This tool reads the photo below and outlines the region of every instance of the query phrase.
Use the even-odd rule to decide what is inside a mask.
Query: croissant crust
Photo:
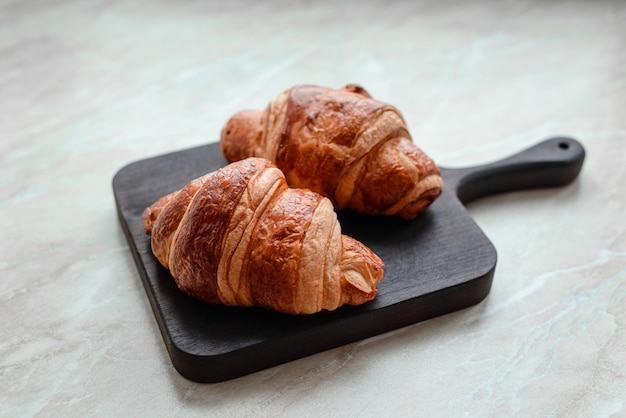
[[[383,263],[372,251],[361,243],[342,234],[331,200],[308,190],[289,188],[282,172],[268,160],[261,158],[247,158],[192,181],[179,190],[163,197],[143,212],[144,229],[150,234],[153,253],[162,265],[169,269],[179,288],[191,296],[210,303],[240,306],[257,306],[293,314],[306,314],[335,309],[345,304],[357,305],[372,300],[377,293],[376,284],[383,278]]]
[[[337,210],[350,208],[364,214],[383,215],[398,215],[406,219],[412,219],[425,210],[442,192],[443,183],[438,166],[412,140],[403,117],[395,107],[372,98],[365,89],[357,85],[348,85],[338,90],[308,85],[300,85],[287,90],[271,101],[265,110],[244,110],[232,116],[222,129],[220,144],[224,155],[231,162],[253,156],[271,159],[283,171],[290,187],[305,187],[330,198]]]

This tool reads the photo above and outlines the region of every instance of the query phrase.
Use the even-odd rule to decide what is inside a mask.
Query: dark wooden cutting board
[[[393,217],[366,217],[347,211],[338,214],[343,232],[363,242],[379,255],[385,264],[385,277],[378,287],[379,292],[374,301],[358,307],[344,306],[336,311],[304,316],[294,316],[262,309],[215,306],[192,299],[178,289],[168,271],[159,264],[151,252],[149,235],[144,234],[141,217],[144,209],[165,194],[181,188],[190,180],[227,165],[216,143],[135,162],[121,169],[113,178],[113,188],[120,220],[172,362],[176,369],[188,379],[201,382],[216,382],[230,379],[474,305],[484,299],[490,290],[497,259],[495,248],[466,211],[463,204],[485,195],[528,188],[562,186],[574,180],[581,169],[585,154],[583,147],[574,139],[562,137],[547,140],[510,158],[482,166],[455,169],[441,168],[446,191],[421,217],[409,222]]]

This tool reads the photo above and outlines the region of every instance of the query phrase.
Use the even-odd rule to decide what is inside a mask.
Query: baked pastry
[[[405,219],[412,219],[425,210],[442,192],[443,184],[438,167],[422,150],[413,143],[406,124],[400,112],[393,106],[373,99],[365,89],[356,85],[348,85],[339,90],[309,85],[300,85],[287,90],[271,101],[265,110],[247,110],[236,113],[223,127],[220,141],[223,154],[231,162],[254,156],[270,159],[283,171],[290,186],[308,188],[331,199],[337,210],[350,208],[364,214],[379,215],[398,215]]]
[[[377,293],[376,284],[383,278],[383,263],[370,249],[356,240],[342,234],[334,209],[329,199],[308,190],[289,188],[281,171],[267,159],[248,158],[191,181],[180,190],[164,196],[144,211],[143,220],[146,233],[150,234],[153,253],[162,265],[169,269],[179,288],[191,296],[210,303],[239,306],[257,306],[293,314],[309,314],[325,310],[333,310],[345,304],[356,305],[372,300]]]

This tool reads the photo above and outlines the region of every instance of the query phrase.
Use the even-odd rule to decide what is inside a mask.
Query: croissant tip
[[[342,275],[342,280],[343,302],[352,305],[359,305],[372,300],[377,294],[376,285],[383,280],[384,272],[384,262],[372,251],[362,243],[348,236],[343,235],[342,240],[344,247],[341,263]]]
[[[234,114],[226,123],[221,130],[220,141],[220,146],[223,154],[229,162],[238,161],[254,155],[254,148],[259,131],[259,125],[262,114],[262,110],[243,110]]]
[[[351,83],[344,86],[343,90],[361,95],[367,98],[372,98],[372,97],[369,93],[364,87],[359,84],[353,83]]]
[[[154,224],[155,220],[156,222],[156,217],[154,211],[152,210],[152,206],[150,206],[143,211],[142,215],[142,219],[145,233],[148,235],[151,235]]]

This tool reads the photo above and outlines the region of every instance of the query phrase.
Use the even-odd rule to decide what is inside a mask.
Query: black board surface
[[[581,170],[585,155],[583,147],[573,138],[558,137],[549,139],[511,157],[486,165],[456,169],[442,168],[445,190],[430,208],[416,219],[408,222],[395,217],[366,217],[345,210],[338,215],[344,233],[358,239],[371,248],[385,262],[385,277],[378,287],[379,293],[372,302],[357,307],[345,306],[335,311],[305,316],[295,316],[262,309],[215,306],[192,299],[178,289],[168,271],[157,262],[150,249],[150,238],[143,231],[141,216],[144,209],[162,196],[182,187],[190,180],[226,165],[217,143],[180,151],[131,163],[118,171],[113,180],[113,189],[119,217],[173,365],[186,378],[200,382],[217,382],[234,378],[477,304],[489,294],[497,260],[496,249],[465,210],[464,203],[485,195],[529,188],[563,186],[573,181]]]

